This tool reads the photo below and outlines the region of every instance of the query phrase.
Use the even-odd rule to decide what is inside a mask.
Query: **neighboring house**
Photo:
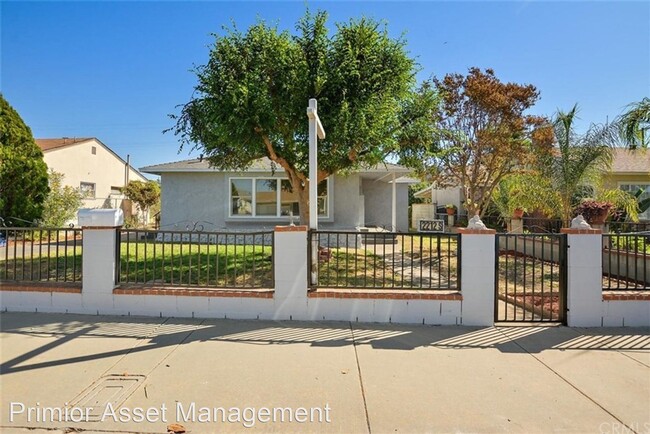
[[[126,199],[120,190],[130,181],[135,180],[146,181],[147,179],[137,170],[133,168],[117,154],[96,138],[65,138],[36,139],[37,144],[43,152],[45,162],[49,168],[64,175],[64,184],[81,190],[85,197],[82,208],[121,208],[127,218],[137,212],[130,200]]]
[[[603,187],[610,189],[618,188],[633,194],[637,192],[640,187],[646,191],[640,198],[644,199],[650,197],[650,150],[637,149],[633,151],[622,148],[618,148],[614,150],[611,168],[608,172],[603,173]],[[418,198],[427,199],[441,207],[451,202],[464,212],[464,195],[461,187],[442,189],[437,189],[433,186],[419,191],[413,195]],[[429,205],[418,206],[418,219],[430,219],[433,207]],[[650,220],[650,209],[639,215],[639,220]]]
[[[299,219],[297,194],[293,193],[283,169],[266,158],[255,161],[248,170],[243,172],[223,171],[211,168],[206,160],[195,159],[143,167],[140,171],[161,176],[161,229],[183,228],[198,222],[207,230],[249,230],[257,228],[266,228],[290,223],[292,214],[296,224]],[[391,164],[387,164],[348,175],[333,175],[321,183],[318,196],[319,228],[353,229],[365,226],[376,226],[390,229],[394,226],[398,231],[408,231],[408,183],[414,181],[405,177],[410,172],[406,168]]]
[[[650,198],[650,150],[637,149],[633,151],[625,149],[616,149],[614,153],[611,170],[603,175],[603,184],[605,188],[618,188],[633,194],[637,192],[641,187],[646,192],[640,197],[641,199]],[[647,210],[638,216],[640,220],[650,220],[650,210]]]

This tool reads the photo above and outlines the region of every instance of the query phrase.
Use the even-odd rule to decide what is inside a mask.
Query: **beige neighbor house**
[[[633,194],[641,188],[645,191],[640,197],[641,200],[650,197],[650,150],[637,149],[633,151],[618,147],[614,152],[610,170],[602,174],[603,187],[610,189],[618,188]],[[436,189],[434,185],[415,193],[415,197],[428,200],[439,207],[450,203],[456,205],[462,213],[464,202],[464,195],[461,187],[455,187],[444,189]],[[411,223],[415,228],[419,219],[433,219],[433,205],[429,204],[414,204]],[[639,221],[650,221],[650,210],[647,210],[639,215]]]
[[[122,208],[126,218],[135,214],[136,210],[133,204],[122,194],[121,190],[129,181],[138,180],[143,181],[147,180],[142,174],[108,147],[96,138],[65,138],[39,139],[35,140],[44,155],[44,160],[49,168],[64,175],[64,184],[81,190],[85,197],[82,208]]]

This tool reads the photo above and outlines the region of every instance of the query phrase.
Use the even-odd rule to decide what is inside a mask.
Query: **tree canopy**
[[[43,204],[49,191],[48,184],[47,166],[43,159],[43,153],[35,142],[30,129],[15,110],[0,93],[0,217],[11,220],[13,224],[20,226],[28,225],[41,217],[43,210]]]
[[[333,35],[327,32],[325,12],[308,13],[297,23],[295,35],[258,21],[244,33],[232,27],[222,35],[216,35],[207,64],[195,70],[198,80],[193,98],[181,108],[180,115],[171,115],[176,122],[173,132],[180,138],[181,148],[188,144],[200,150],[212,165],[221,169],[241,170],[247,168],[256,159],[266,157],[283,169],[299,198],[301,222],[308,222],[308,125],[306,111],[309,98],[317,98],[319,115],[328,136],[319,142],[318,182],[335,173],[376,165],[408,146],[432,140],[434,112],[437,105],[437,98],[431,86],[424,84],[418,87],[415,77],[417,66],[406,50],[404,38],[392,39],[384,25],[366,18],[339,23]]]
[[[146,214],[148,210],[159,202],[161,190],[158,182],[149,180],[145,182],[135,180],[130,182],[124,187],[123,192],[127,198],[131,200],[135,203],[142,215],[143,223],[145,225],[147,216]]]
[[[67,185],[63,185],[64,175],[51,169],[48,174],[49,180],[49,193],[45,201],[41,221],[42,226],[47,227],[61,227],[74,218],[77,211],[83,204],[83,194],[77,189]]]
[[[621,136],[630,149],[635,149],[638,147],[647,148],[650,142],[650,116],[650,98],[646,97],[640,101],[630,104],[625,112],[620,117],[617,121],[620,128]]]
[[[552,140],[552,130],[545,118],[524,114],[538,100],[538,91],[530,84],[505,83],[499,80],[492,69],[470,68],[467,75],[447,74],[441,79],[437,78],[433,81],[443,101],[435,115],[439,123],[437,133],[439,150],[422,148],[417,152],[409,156],[409,162],[419,167],[424,176],[432,180],[440,187],[460,186],[463,190],[466,198],[465,206],[469,214],[479,213],[485,210],[493,191],[502,179],[516,169],[525,167],[538,151],[550,150]]]

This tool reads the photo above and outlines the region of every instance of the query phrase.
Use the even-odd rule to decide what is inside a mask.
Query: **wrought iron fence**
[[[53,282],[80,282],[82,274],[82,230],[71,228],[29,228],[1,227],[0,232],[0,281]]]
[[[156,286],[188,286],[226,288],[272,288],[274,284],[274,269],[273,232],[200,232],[123,229],[118,232],[118,241],[116,250],[119,282],[126,284],[136,284]]]
[[[564,314],[566,303],[566,235],[560,234],[496,234],[495,321],[535,322],[564,321]]]
[[[603,234],[603,290],[650,290],[650,232],[619,234]]]
[[[650,221],[636,222],[624,222],[612,221],[608,223],[609,227],[609,231],[613,233],[629,233],[646,232],[650,232]]]
[[[318,260],[317,281],[314,287],[339,288],[392,289],[453,290],[460,289],[460,238],[458,234],[427,233],[363,232],[335,231],[312,231],[310,235],[310,256],[317,245],[318,251]]]

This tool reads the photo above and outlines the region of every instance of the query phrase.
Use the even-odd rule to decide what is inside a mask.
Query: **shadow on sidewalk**
[[[250,345],[277,345],[308,344],[315,347],[367,346],[380,350],[412,350],[423,346],[440,350],[495,349],[505,353],[536,353],[547,350],[567,350],[650,351],[650,329],[578,329],[563,327],[531,326],[490,327],[432,326],[335,322],[266,321],[208,319],[196,320],[97,316],[68,314],[2,313],[0,317],[0,329],[3,334],[53,338],[57,339],[9,360],[2,360],[0,371],[2,375],[129,354],[135,354],[155,349],[195,342],[229,342]],[[127,348],[29,364],[25,363],[55,348],[72,342],[91,338],[131,338],[139,340],[135,345]]]

